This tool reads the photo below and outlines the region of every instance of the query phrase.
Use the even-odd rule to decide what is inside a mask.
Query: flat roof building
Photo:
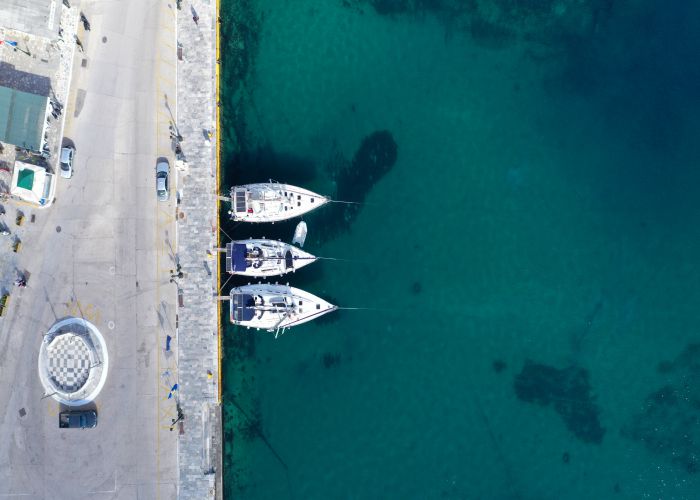
[[[0,27],[9,28],[36,36],[52,39],[58,38],[58,32],[62,6],[62,0],[2,0],[0,3]]]
[[[41,147],[48,104],[48,97],[0,86],[0,142],[9,144],[33,151],[40,151]]]
[[[10,190],[11,195],[28,202],[44,207],[52,203],[55,190],[55,179],[54,175],[47,172],[45,168],[27,163],[16,161],[14,167]]]

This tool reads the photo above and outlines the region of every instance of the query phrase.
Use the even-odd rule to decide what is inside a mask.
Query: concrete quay
[[[177,131],[182,138],[181,145],[185,163],[181,171],[178,187],[179,202],[177,219],[178,239],[177,250],[184,277],[178,282],[180,302],[178,313],[178,366],[180,378],[179,402],[184,418],[178,444],[179,476],[179,498],[186,499],[222,498],[222,431],[219,378],[219,311],[214,299],[218,286],[218,258],[212,258],[208,251],[217,246],[218,218],[216,192],[218,188],[217,169],[217,51],[216,46],[217,26],[217,4],[208,0],[182,1],[177,24],[178,57],[177,82]]]

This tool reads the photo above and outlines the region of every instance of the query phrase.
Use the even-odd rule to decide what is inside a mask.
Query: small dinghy
[[[275,331],[277,336],[287,328],[308,322],[337,309],[336,306],[308,292],[286,285],[256,284],[233,288],[230,293],[230,323],[250,328],[263,329],[269,331]]]
[[[268,277],[286,274],[292,272],[316,261],[317,257],[294,246],[280,241],[263,239],[250,239],[246,240],[237,240],[226,244],[226,271],[231,274],[255,277]]]
[[[230,195],[232,208],[229,212],[232,220],[250,222],[277,222],[302,215],[329,202],[329,198],[299,187],[275,182],[251,184],[231,187]]]
[[[297,244],[301,247],[303,247],[307,234],[307,225],[305,221],[300,221],[295,230],[292,242],[293,244]]]

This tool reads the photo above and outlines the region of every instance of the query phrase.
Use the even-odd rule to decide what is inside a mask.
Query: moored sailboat
[[[283,333],[285,329],[311,321],[321,316],[336,310],[336,306],[308,292],[287,285],[259,284],[254,284],[233,288],[230,293],[230,319],[231,323],[249,328],[263,329],[269,331],[275,331],[276,335]]]
[[[276,222],[303,215],[329,202],[329,198],[299,187],[271,181],[267,183],[246,184],[232,187],[230,193],[230,200],[232,207],[229,213],[232,220],[250,222]]]
[[[250,239],[246,240],[234,240],[226,245],[226,271],[231,274],[255,277],[267,277],[281,275],[292,272],[316,261],[317,257],[295,246],[280,241],[263,239]]]

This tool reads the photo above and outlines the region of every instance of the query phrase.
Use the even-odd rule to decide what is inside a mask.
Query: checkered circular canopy
[[[47,349],[48,371],[53,383],[62,391],[71,393],[77,391],[83,387],[89,376],[91,363],[90,356],[90,350],[83,339],[77,335],[71,333],[67,333],[55,337]]]

